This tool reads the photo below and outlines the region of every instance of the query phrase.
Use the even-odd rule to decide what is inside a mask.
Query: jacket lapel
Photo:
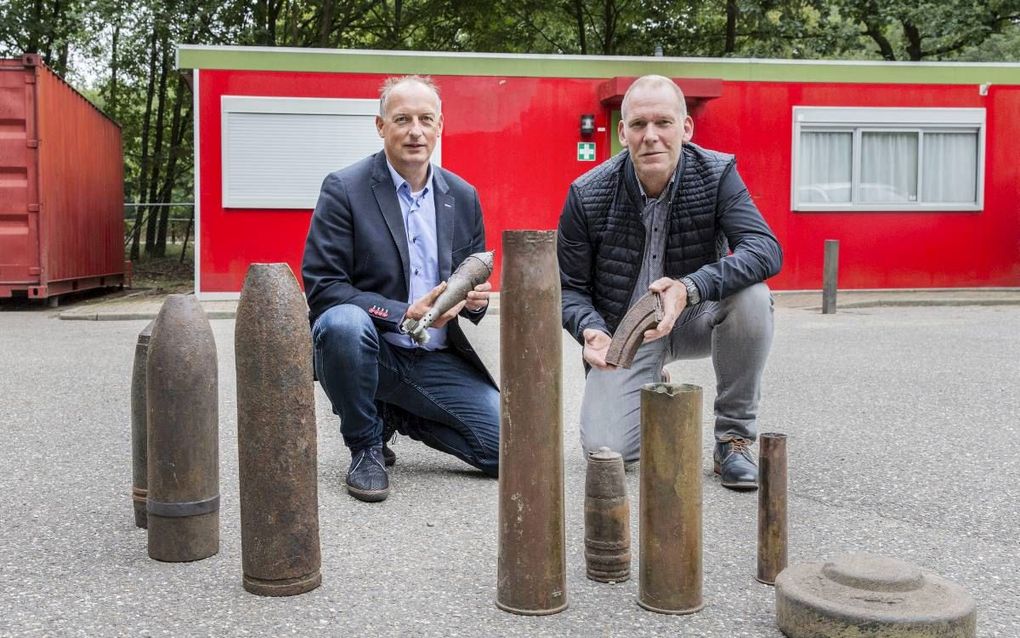
[[[409,286],[410,278],[409,256],[405,229],[402,215],[392,178],[387,167],[384,152],[378,152],[373,169],[372,189],[382,215],[400,255],[403,271],[405,285]]]
[[[439,276],[441,281],[448,280],[452,273],[452,259],[455,218],[455,199],[449,191],[449,187],[439,168],[433,165],[433,184],[435,188],[434,199],[435,206]]]

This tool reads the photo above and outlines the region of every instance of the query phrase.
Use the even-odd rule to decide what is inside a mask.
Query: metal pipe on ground
[[[545,615],[560,612],[568,606],[566,587],[561,354],[561,295],[556,252],[556,231],[517,230],[503,232],[503,261],[500,318],[501,372],[501,410],[497,590],[496,606],[508,612],[526,615]]]
[[[640,522],[639,589],[638,605],[651,611],[668,614],[690,614],[703,608],[701,419],[702,415],[702,388],[687,384],[652,383],[641,389],[641,449],[639,517]]]
[[[774,584],[776,577],[787,565],[787,452],[787,435],[778,433],[762,433],[759,438],[759,470],[757,567],[756,580],[766,584]]]
[[[243,585],[248,592],[265,596],[289,596],[308,592],[321,584],[317,484],[317,436],[312,369],[312,344],[307,322],[307,309],[304,297],[290,268],[284,263],[250,265],[241,293],[235,321],[235,357],[237,389],[239,473]]]
[[[176,562],[199,560],[217,554],[219,546],[218,403],[217,355],[213,334],[206,315],[195,296],[174,294],[167,297],[153,325],[146,366],[148,442],[148,492],[147,507],[149,556],[156,560]]]
[[[823,293],[822,314],[832,314],[836,313],[837,292],[838,274],[839,240],[825,240],[824,247],[823,278]]]

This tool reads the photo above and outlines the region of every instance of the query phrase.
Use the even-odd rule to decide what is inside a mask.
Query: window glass
[[[917,202],[918,155],[918,134],[914,132],[881,132],[863,131],[861,142],[861,178],[859,197],[861,202],[870,203]]]
[[[976,133],[929,133],[924,134],[923,183],[923,201],[928,202],[972,202],[976,200],[977,177],[977,151],[978,141]]]
[[[801,136],[801,144],[799,162],[799,198],[801,202],[809,203],[826,202],[851,202],[852,154],[853,136],[851,132],[804,132]]]

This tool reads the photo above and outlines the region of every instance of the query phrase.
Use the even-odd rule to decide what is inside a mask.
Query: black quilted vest
[[[645,244],[645,228],[641,220],[642,200],[634,168],[627,152],[622,152],[579,178],[575,183],[587,223],[589,240],[594,248],[593,304],[613,333],[626,311],[640,270]],[[692,273],[703,265],[717,261],[728,253],[727,241],[716,224],[716,207],[719,182],[726,168],[733,163],[733,156],[712,151],[689,143],[683,145],[680,163],[680,183],[670,207],[664,266],[664,275],[676,278]]]

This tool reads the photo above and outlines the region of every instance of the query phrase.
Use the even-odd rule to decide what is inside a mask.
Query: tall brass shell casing
[[[288,596],[307,592],[321,585],[317,487],[317,437],[312,369],[312,346],[304,297],[290,268],[284,263],[250,265],[237,309],[235,328],[239,468],[243,585],[247,591],[264,596]]]
[[[132,453],[132,497],[135,523],[138,528],[147,528],[146,502],[147,498],[147,420],[146,397],[146,366],[149,342],[154,322],[150,321],[137,337],[131,381],[131,431]]]
[[[146,366],[148,427],[148,492],[147,507],[149,556],[154,559],[175,562],[199,560],[216,554],[219,547],[218,402],[217,355],[212,331],[204,311],[195,296],[174,294],[167,297],[153,325]]]
[[[565,545],[562,422],[560,287],[557,264],[555,231],[524,231],[504,231],[500,324],[501,362],[501,418],[499,488],[499,534],[497,606],[505,611],[527,615],[554,614],[567,608]]]
[[[641,392],[641,427],[640,508],[639,605],[651,611],[670,614],[694,613],[703,607],[701,418],[702,414],[702,389],[695,385],[656,383],[644,385]]]
[[[759,466],[757,567],[756,580],[766,584],[774,584],[777,575],[787,567],[787,438],[783,433],[762,433],[759,438]]]
[[[599,582],[625,582],[630,576],[631,553],[630,509],[626,486],[624,466],[621,454],[604,447],[588,456],[585,489],[585,555],[588,578]]]
[[[432,307],[420,320],[405,319],[400,327],[419,344],[427,343],[430,337],[427,331],[436,319],[467,298],[467,294],[476,286],[486,281],[491,275],[493,268],[494,253],[490,251],[471,254],[460,264],[447,281],[447,287],[438,297]]]

